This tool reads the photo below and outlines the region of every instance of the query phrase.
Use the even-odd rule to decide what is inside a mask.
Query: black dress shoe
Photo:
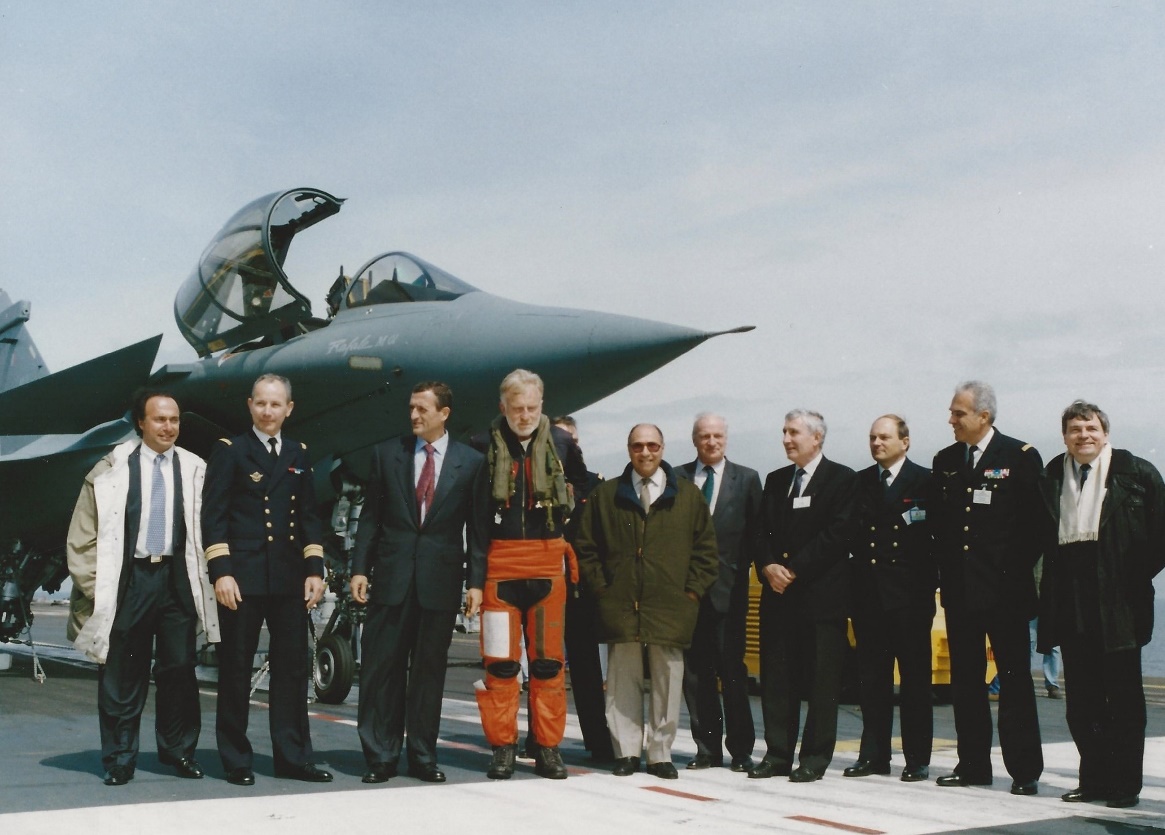
[[[993,783],[990,778],[986,779],[975,779],[967,778],[959,774],[956,773],[937,777],[936,784],[941,787],[989,786]]]
[[[789,777],[790,782],[803,783],[808,783],[823,779],[823,771],[811,768],[807,766],[800,766],[792,771]]]
[[[251,786],[255,784],[255,779],[253,771],[250,767],[239,767],[228,771],[226,777],[228,782],[235,785],[246,786]]]
[[[748,777],[754,779],[765,779],[780,776],[790,776],[791,772],[790,766],[778,764],[766,759],[763,759],[748,773]]]
[[[198,762],[191,757],[183,757],[173,763],[179,777],[187,779],[203,779],[204,773]]]
[[[396,764],[382,763],[373,763],[362,777],[362,782],[366,784],[377,784],[385,782],[396,776],[398,772]]]
[[[928,780],[929,772],[928,766],[920,766],[916,767],[908,767],[904,768],[899,779],[904,782],[916,782]]]
[[[1033,780],[1025,782],[1013,782],[1010,789],[1010,794],[1021,796],[1032,796],[1038,794],[1038,781]]]
[[[615,766],[612,772],[613,775],[619,777],[632,775],[638,772],[640,764],[640,757],[624,757],[615,759]]]
[[[678,773],[673,764],[669,761],[654,763],[648,763],[646,767],[647,773],[658,778],[671,780],[678,779]]]
[[[284,768],[275,770],[275,776],[279,778],[300,780],[306,782],[323,783],[332,782],[334,776],[329,772],[313,764],[309,763],[300,767]]]
[[[730,771],[738,773],[751,773],[754,769],[755,765],[751,757],[733,757],[731,762]]]
[[[127,784],[134,777],[134,769],[129,766],[114,765],[104,774],[104,784],[108,786],[119,786]]]
[[[889,764],[881,766],[876,766],[872,761],[860,759],[851,766],[844,769],[843,776],[848,777],[861,777],[873,775],[889,775],[891,771]]]
[[[410,764],[408,771],[408,775],[413,778],[426,782],[433,783],[442,783],[446,782],[446,775],[434,764]]]
[[[708,754],[698,753],[685,767],[689,770],[700,770],[722,766],[722,758],[715,758]]]
[[[1135,807],[1139,802],[1139,795],[1128,795],[1126,796],[1112,797],[1107,800],[1106,807],[1111,808],[1128,808]]]
[[[1091,791],[1087,790],[1082,787],[1078,787],[1060,796],[1063,802],[1093,802],[1107,799],[1104,793]]]

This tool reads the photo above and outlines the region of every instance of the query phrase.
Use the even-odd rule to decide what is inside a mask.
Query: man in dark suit
[[[936,552],[950,649],[952,694],[957,736],[958,764],[953,773],[937,779],[939,786],[991,785],[992,719],[986,687],[986,639],[990,640],[1000,680],[998,727],[1004,763],[1012,779],[1011,794],[1036,795],[1043,764],[1039,725],[1030,666],[1028,623],[1038,610],[1033,569],[1040,555],[1039,527],[1041,508],[1037,483],[1043,462],[1033,446],[995,431],[996,399],[991,385],[971,380],[958,386],[948,411],[956,442],[934,456],[932,483],[934,495],[927,508]]]
[[[900,671],[900,724],[905,767],[900,780],[910,782],[927,780],[933,737],[930,630],[935,610],[937,575],[926,517],[926,501],[929,495],[930,471],[906,458],[910,442],[908,425],[898,415],[885,415],[874,421],[869,434],[870,450],[876,464],[858,473],[857,534],[851,548],[852,620],[857,643],[863,728],[858,760],[843,772],[847,778],[890,773],[895,659]]]
[[[596,629],[596,599],[582,582],[568,584],[566,603],[564,642],[573,700],[585,748],[595,762],[610,762],[615,758],[605,715],[604,679]],[[581,492],[575,492],[575,508],[568,520],[565,535],[568,543],[573,546],[582,514],[591,492],[604,480],[600,474],[586,469],[586,483]],[[575,444],[580,444],[577,423],[571,415],[552,418],[552,425],[568,432]],[[527,734],[527,752],[536,747],[532,734]],[[573,472],[567,471],[568,480],[573,477]]]
[[[764,488],[762,542],[757,551],[757,572],[764,586],[760,606],[760,639],[762,706],[767,753],[748,776],[758,778],[788,775],[794,783],[820,780],[832,759],[836,742],[838,706],[847,641],[847,615],[849,586],[848,551],[854,527],[853,516],[857,481],[852,469],[826,459],[821,452],[827,427],[819,412],[794,410],[786,415],[782,442],[791,465],[768,474]],[[792,768],[800,721],[801,694],[808,696],[809,706],[796,769]]]
[[[356,604],[370,603],[363,629],[358,729],[368,767],[363,783],[382,783],[395,775],[406,727],[409,775],[427,782],[445,782],[445,775],[437,766],[436,750],[448,653],[464,581],[467,588],[466,615],[477,614],[484,584],[488,508],[479,473],[484,457],[466,445],[452,440],[445,429],[452,407],[452,391],[442,382],[423,382],[414,387],[409,404],[413,434],[383,442],[376,447],[352,557],[351,593]]]
[[[726,460],[727,424],[722,416],[706,413],[698,415],[693,423],[692,438],[698,459],[677,469],[677,476],[694,482],[700,488],[712,512],[719,557],[717,580],[702,599],[691,646],[686,652],[683,690],[698,754],[687,764],[688,770],[722,766],[724,746],[729,752],[733,772],[751,772],[755,730],[748,694],[747,670],[744,661],[749,575],[760,518],[762,490],[758,472]]]
[[[311,762],[312,752],[306,704],[309,663],[307,610],[315,607],[323,592],[323,532],[316,506],[312,470],[305,446],[281,434],[282,425],[294,408],[288,379],[266,373],[257,379],[248,402],[253,428],[232,439],[221,439],[215,446],[207,465],[203,494],[202,527],[209,573],[218,603],[222,639],[219,649],[219,680],[216,729],[219,752],[229,782],[238,785],[254,785],[253,752],[247,734],[252,665],[263,622],[267,623],[270,640],[270,720],[275,776],[315,782],[330,782],[333,775]]]

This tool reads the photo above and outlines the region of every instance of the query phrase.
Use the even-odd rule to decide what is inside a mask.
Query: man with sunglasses
[[[644,736],[643,693],[643,657],[645,649],[652,680],[647,755],[647,772],[662,779],[676,779],[678,775],[670,756],[677,729],[684,667],[683,653],[690,645],[702,598],[717,578],[718,552],[711,515],[700,489],[687,479],[680,479],[663,457],[663,435],[656,425],[640,424],[632,428],[628,440],[630,463],[619,478],[602,483],[592,494],[580,521],[576,547],[585,583],[597,599],[597,639],[609,643],[606,713],[616,759],[615,776],[627,776],[638,771]]]

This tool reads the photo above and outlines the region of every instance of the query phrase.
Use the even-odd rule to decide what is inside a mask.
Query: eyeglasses
[[[638,452],[648,451],[652,453],[658,453],[663,446],[657,442],[634,442],[629,444],[629,449],[633,452],[640,453]]]

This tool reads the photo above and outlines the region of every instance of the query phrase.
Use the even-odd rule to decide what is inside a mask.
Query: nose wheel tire
[[[318,701],[330,704],[342,704],[351,690],[355,671],[355,660],[350,642],[347,638],[330,631],[319,639],[316,649],[313,676],[314,690]]]

